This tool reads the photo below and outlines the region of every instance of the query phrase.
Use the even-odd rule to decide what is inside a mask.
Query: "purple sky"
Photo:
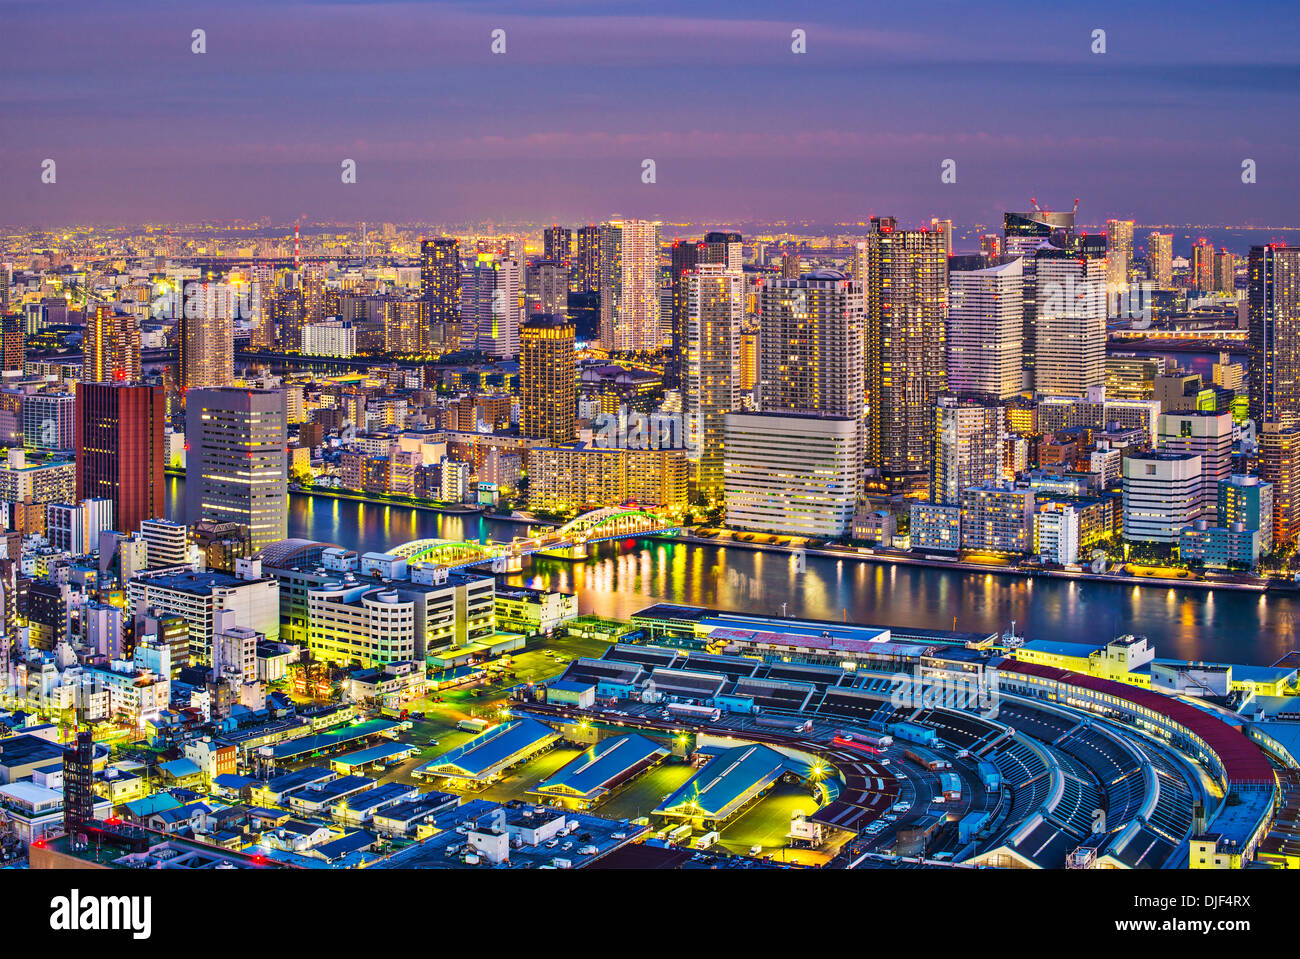
[[[997,223],[1005,209],[1068,205],[1081,196],[1081,220],[1123,216],[1156,223],[1300,225],[1300,18],[1284,3],[1047,3],[689,2],[422,3],[81,0],[61,3],[0,0],[0,223],[142,222],[248,218],[444,222],[485,219],[578,222],[619,214],[679,220],[864,220],[873,213]],[[58,183],[40,184],[41,160],[58,162]],[[1257,160],[1258,183],[1241,184],[1242,158]],[[358,183],[340,183],[342,159],[357,160]],[[507,53],[490,54],[490,32],[506,29]],[[207,30],[207,54],[189,52],[194,28]],[[657,183],[641,184],[641,160],[656,159]],[[940,184],[943,159],[957,162],[957,184]],[[807,54],[790,52],[794,28],[807,31]],[[1089,52],[1094,28],[1106,30],[1106,54]]]

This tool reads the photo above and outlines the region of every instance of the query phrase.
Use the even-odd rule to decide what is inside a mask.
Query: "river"
[[[651,540],[628,540],[600,545],[585,563],[534,557],[510,582],[577,592],[581,612],[623,619],[647,605],[663,601],[777,615],[799,616],[864,623],[993,632],[1003,630],[1012,622],[1027,638],[1096,643],[1117,633],[1134,632],[1150,636],[1159,656],[1269,665],[1300,644],[1296,637],[1297,599],[1241,592],[1151,587],[965,572],[809,556],[805,573],[796,574],[787,556],[741,549]],[[382,551],[412,539],[431,537],[460,540],[509,539],[522,533],[524,527],[471,515],[458,515],[342,500],[293,496],[290,503],[289,536],[341,544],[362,551]],[[168,478],[168,516],[183,521],[183,479]]]

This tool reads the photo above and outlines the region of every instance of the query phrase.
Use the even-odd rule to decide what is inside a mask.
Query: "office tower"
[[[166,455],[164,433],[166,399],[162,386],[103,383],[78,383],[76,393],[75,439],[76,459],[76,500],[101,498],[111,500],[115,524],[124,532],[135,532],[143,521],[164,516],[164,470]]]
[[[82,380],[86,382],[123,381],[137,381],[141,373],[141,336],[139,327],[134,316],[117,312],[114,307],[100,305],[87,315],[83,347],[84,356]]]
[[[429,326],[430,301],[425,299],[405,299],[387,298],[383,305],[384,352],[399,355],[417,355],[425,352],[424,338]]]
[[[1149,400],[1155,398],[1155,381],[1165,373],[1166,362],[1164,357],[1147,357],[1122,354],[1107,356],[1105,363],[1105,378],[1106,396],[1115,399]]]
[[[1258,435],[1259,441],[1258,473],[1261,480],[1273,486],[1274,545],[1296,543],[1300,538],[1300,427],[1272,422],[1264,422]]]
[[[187,292],[185,308],[178,324],[178,362],[179,384],[182,390],[229,386],[234,380],[234,337],[235,315],[238,309],[235,303],[234,288],[226,284],[206,283],[191,283]]]
[[[1202,292],[1213,291],[1215,287],[1214,278],[1214,268],[1215,250],[1206,237],[1201,237],[1193,247],[1193,258],[1191,282],[1192,289]]]
[[[500,259],[489,253],[479,253],[475,265],[462,272],[461,325],[461,348],[477,350],[497,358],[511,358],[518,356],[523,294],[520,262],[512,258]]]
[[[186,425],[187,458],[186,519],[190,524],[205,520],[236,523],[248,527],[252,551],[287,537],[287,407],[283,390],[227,389],[193,390],[187,398]]]
[[[937,232],[943,234],[944,240],[945,254],[952,257],[953,251],[952,219],[932,217],[930,221],[930,231]]]
[[[1033,325],[1035,364],[1033,388],[1042,395],[1084,396],[1091,387],[1105,387],[1105,365],[1107,302],[1105,279],[1106,260],[1084,258],[1069,250],[1042,248],[1035,253],[1035,313]]]
[[[540,314],[567,317],[568,307],[568,264],[562,261],[540,260],[528,266],[526,272],[526,316]]]
[[[818,270],[796,279],[766,277],[759,293],[758,407],[761,411],[847,416],[859,424],[859,474],[865,442],[864,346],[866,331],[866,299],[863,287],[834,270]]]
[[[947,389],[946,345],[948,267],[943,234],[925,230],[899,230],[893,217],[872,217],[868,241],[868,281],[866,285],[868,320],[865,369],[869,427],[866,454],[867,465],[877,468],[884,483],[894,488],[928,476],[933,447],[932,412],[939,395]]]
[[[7,314],[11,309],[11,294],[10,290],[11,284],[10,273],[8,264],[0,262],[0,315]]]
[[[977,392],[1003,399],[1019,394],[1023,387],[1023,258],[990,264],[989,258],[982,256],[956,256],[949,259],[949,308],[947,342],[948,388],[954,392]]]
[[[1124,538],[1132,541],[1171,544],[1177,541],[1180,531],[1200,516],[1202,502],[1200,457],[1195,454],[1153,451],[1134,454],[1122,460],[1123,516]]]
[[[0,317],[0,368],[4,371],[23,371],[25,354],[25,336],[22,317],[5,315]]]
[[[571,258],[573,254],[573,233],[571,229],[556,225],[544,229],[543,236],[543,254],[545,259],[569,267]]]
[[[1003,248],[1002,237],[996,234],[983,234],[980,239],[980,252],[986,259],[995,260],[1001,256]]]
[[[935,448],[930,489],[931,503],[953,505],[960,504],[962,491],[971,486],[992,486],[1004,479],[1004,461],[1005,411],[1000,404],[991,400],[945,395],[940,397],[933,411],[934,444]]]
[[[796,253],[787,253],[783,255],[781,267],[782,271],[782,277],[786,279],[797,279],[801,274],[801,265],[800,256]]]
[[[188,545],[188,527],[184,524],[161,518],[150,518],[141,522],[139,526],[140,536],[146,546],[146,567],[153,570],[187,564],[189,552]]]
[[[1106,240],[1107,284],[1110,289],[1120,289],[1128,286],[1128,273],[1133,257],[1134,220],[1125,220],[1111,219],[1106,221]]]
[[[1260,552],[1269,553],[1273,547],[1274,522],[1273,485],[1256,476],[1247,474],[1232,474],[1218,483],[1217,514],[1219,527],[1228,527],[1239,522],[1249,529],[1260,531]]]
[[[726,524],[733,528],[820,538],[840,538],[850,533],[858,495],[860,418],[788,413],[727,413],[724,418]]]
[[[610,352],[653,351],[661,346],[658,288],[658,267],[659,223],[636,219],[614,219],[600,226],[600,247],[601,345]]]
[[[304,296],[301,290],[285,290],[278,293],[272,301],[272,325],[278,328],[278,340],[282,349],[295,352],[300,351],[302,346],[302,329],[306,324]]]
[[[573,443],[577,380],[574,326],[561,316],[539,314],[530,318],[522,327],[520,378],[522,397],[520,432],[527,437],[544,438],[556,445]]]
[[[1202,498],[1201,516],[1212,521],[1216,518],[1218,498],[1218,485],[1231,474],[1233,438],[1234,429],[1231,414],[1200,410],[1183,411],[1162,413],[1159,420],[1157,444],[1160,449],[1171,452],[1196,454],[1200,457],[1202,474],[1201,487]]]
[[[1274,421],[1288,426],[1300,423],[1300,247],[1269,245],[1252,247],[1249,256],[1249,413],[1258,425]]]
[[[1214,282],[1214,288],[1217,292],[1231,295],[1235,293],[1236,256],[1225,249],[1215,255],[1214,264],[1215,275]]]
[[[1147,251],[1148,273],[1156,289],[1165,290],[1173,288],[1172,271],[1172,234],[1154,232],[1148,235]]]
[[[685,368],[682,385],[683,412],[686,418],[687,444],[698,495],[711,500],[721,497],[724,486],[723,448],[726,414],[739,406],[739,380],[738,376],[740,328],[743,311],[743,277],[738,266],[733,268],[724,262],[700,263],[683,277],[685,305]]]
[[[432,326],[439,324],[449,324],[454,328],[460,321],[461,284],[462,272],[458,239],[450,237],[421,240],[421,298],[429,304],[426,323]]]

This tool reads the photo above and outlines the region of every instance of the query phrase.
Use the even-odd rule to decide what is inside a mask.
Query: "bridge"
[[[676,533],[680,527],[665,516],[631,505],[598,509],[579,516],[558,528],[529,538],[518,538],[508,543],[421,539],[408,542],[391,549],[389,553],[417,566],[443,566],[449,569],[459,569],[490,562],[494,572],[508,572],[521,570],[524,555],[543,554],[569,559],[586,559],[590,544],[630,537]]]

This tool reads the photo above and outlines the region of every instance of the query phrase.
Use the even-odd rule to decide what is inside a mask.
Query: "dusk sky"
[[[0,1],[0,223],[42,225],[247,218],[437,222],[474,220],[593,221],[615,214],[695,221],[860,220],[878,212],[912,223],[939,214],[962,224],[999,222],[1002,210],[1080,202],[1081,223],[1123,215],[1142,223],[1300,225],[1300,28],[1293,3],[1117,3],[819,2],[470,2],[464,3],[87,0],[56,2]],[[357,184],[339,182],[343,158],[357,161]],[[39,182],[44,158],[57,160],[57,184]],[[1242,159],[1257,161],[1258,183],[1241,184]],[[193,29],[206,29],[207,54],[190,53]],[[495,27],[508,33],[504,56],[488,50]],[[641,184],[642,159],[657,161],[657,183]],[[944,158],[957,161],[957,183],[939,182]],[[807,32],[807,54],[790,52],[795,27]],[[1106,30],[1106,54],[1089,51],[1096,28]]]

